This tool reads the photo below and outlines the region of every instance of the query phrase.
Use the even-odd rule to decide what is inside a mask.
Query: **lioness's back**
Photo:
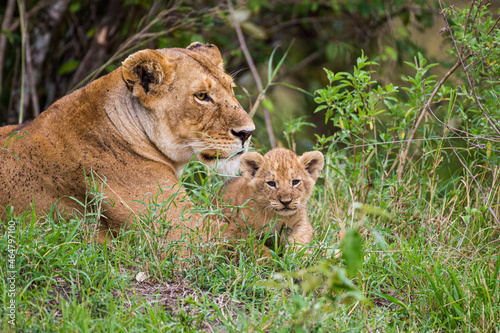
[[[240,155],[248,146],[251,135],[255,128],[253,122],[234,96],[232,79],[224,70],[220,53],[216,46],[194,43],[186,49],[141,50],[131,55],[116,70],[57,101],[28,125],[0,127],[0,148],[5,147],[0,152],[0,219],[12,205],[15,214],[22,213],[34,203],[35,213],[45,213],[56,201],[61,209],[86,211],[79,203],[84,203],[89,187],[86,176],[105,193],[101,222],[104,227],[117,231],[129,226],[145,207],[141,202],[155,201],[160,204],[171,199],[177,192],[180,196],[163,212],[160,220],[187,227],[197,224],[198,216],[179,219],[189,204],[181,200],[184,192],[178,187],[177,172],[194,157],[211,166],[221,165],[225,172],[235,173]],[[178,239],[181,233],[173,230],[167,237]],[[151,227],[158,231],[160,221],[156,222]],[[19,131],[14,137],[10,137],[15,131]]]

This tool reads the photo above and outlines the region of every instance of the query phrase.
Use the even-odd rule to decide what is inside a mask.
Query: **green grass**
[[[500,319],[499,228],[489,217],[487,208],[477,199],[482,193],[467,182],[456,181],[456,188],[430,200],[429,194],[407,184],[391,185],[386,194],[372,193],[371,206],[361,206],[350,201],[348,185],[334,171],[335,163],[330,157],[325,180],[318,185],[309,206],[310,218],[315,228],[316,237],[310,248],[311,254],[289,252],[266,263],[259,262],[247,255],[249,249],[243,245],[230,257],[216,246],[210,251],[195,249],[193,263],[184,268],[171,259],[157,260],[155,249],[142,243],[133,232],[124,233],[106,247],[94,244],[92,239],[97,223],[97,214],[54,219],[52,213],[42,218],[29,213],[2,221],[0,246],[1,276],[8,276],[8,221],[15,221],[14,239],[17,247],[15,259],[16,326],[10,325],[6,306],[10,300],[6,277],[1,285],[0,331],[62,332],[164,332],[227,331],[304,332],[371,331],[396,332],[419,331],[462,331],[497,332]],[[197,210],[209,214],[214,193],[207,193],[208,183],[190,189],[193,197],[203,197]],[[362,247],[361,267],[349,278],[349,253],[357,251],[355,237],[347,236],[353,232],[360,236]],[[498,179],[494,179],[489,195],[498,199]],[[220,186],[220,180],[212,177],[203,181]],[[135,278],[140,271],[148,276],[140,283]]]

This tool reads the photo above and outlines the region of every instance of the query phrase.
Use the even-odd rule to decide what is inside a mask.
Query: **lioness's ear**
[[[186,48],[189,50],[201,53],[203,55],[209,59],[214,65],[218,67],[222,70],[224,70],[223,60],[222,59],[221,54],[219,50],[215,45],[211,44],[204,44],[197,42],[195,42],[190,45]]]
[[[174,66],[168,63],[164,56],[156,50],[147,49],[135,53],[129,56],[122,64],[122,76],[127,86],[134,96],[140,98],[146,96],[159,85],[168,81],[172,78]]]
[[[322,153],[317,151],[310,151],[312,152],[307,152],[303,154],[303,155],[299,157],[299,161],[304,167],[313,179],[317,180],[321,173],[323,169],[324,165],[324,157]]]
[[[244,177],[254,177],[259,168],[261,167],[264,162],[264,157],[260,154],[256,152],[247,152],[241,156],[240,163],[240,168]]]

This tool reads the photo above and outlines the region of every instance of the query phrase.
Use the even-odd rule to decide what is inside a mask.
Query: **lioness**
[[[248,147],[251,135],[255,128],[251,119],[235,98],[233,80],[224,71],[221,55],[216,45],[194,43],[185,49],[177,48],[140,51],[129,56],[118,69],[57,101],[30,123],[0,128],[0,159],[0,219],[12,205],[14,214],[26,211],[33,203],[37,213],[46,211],[59,199],[59,210],[83,209],[71,196],[84,203],[87,188],[84,174],[96,174],[99,179],[106,182],[105,195],[115,204],[105,207],[99,239],[103,242],[107,230],[117,231],[131,224],[144,207],[139,201],[153,200],[160,203],[170,197],[178,180],[175,174],[194,157],[212,167],[219,163],[223,173],[237,173],[240,155]],[[197,216],[179,219],[187,204],[181,199],[174,201],[161,218],[181,227],[169,232],[166,240],[178,239],[185,228],[197,228]],[[157,231],[157,224],[149,226]]]
[[[235,239],[246,239],[252,231],[258,236],[276,232],[282,236],[286,233],[288,245],[308,244],[312,241],[313,229],[307,217],[306,205],[314,185],[324,166],[324,159],[323,154],[317,151],[308,152],[299,157],[290,150],[282,148],[275,148],[264,155],[254,152],[247,152],[241,157],[240,164],[242,176],[230,181],[221,190],[223,200],[231,205],[225,209],[223,214],[226,218],[220,229],[224,229],[223,236]],[[270,256],[265,246],[256,245],[254,250],[258,256]]]

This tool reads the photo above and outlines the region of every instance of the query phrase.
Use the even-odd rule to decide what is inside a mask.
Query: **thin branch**
[[[24,20],[26,21],[32,16],[42,9],[46,6],[50,4],[51,2],[55,2],[55,0],[45,0],[41,1],[37,4],[25,14],[25,16]],[[20,19],[16,19],[10,26],[5,28],[7,30],[11,33],[15,31],[20,25]],[[3,26],[2,24],[2,28],[3,30]]]
[[[173,31],[178,30],[186,24],[186,21],[178,20],[171,25],[168,29],[166,28],[159,32],[151,33],[148,32],[151,27],[167,18],[178,8],[178,4],[174,4],[172,7],[161,12],[139,32],[133,35],[120,45],[118,49],[104,64],[93,71],[79,82],[69,89],[70,92],[97,78],[108,65],[138,49],[150,40],[158,39],[156,38],[167,35]]]
[[[22,38],[21,49],[21,91],[19,104],[19,108],[18,123],[22,125],[24,113],[24,102],[25,80],[25,57],[26,35],[26,28],[24,19],[25,7],[24,0],[17,0],[19,14],[21,22],[21,34]]]
[[[474,7],[474,0],[471,2],[471,6],[470,6],[467,14],[466,19],[463,26],[464,31],[464,35],[466,35],[468,27],[468,25],[470,18],[471,13]],[[462,46],[461,52],[465,51],[464,50],[464,48]],[[442,12],[442,7],[441,10]],[[441,8],[441,5],[440,6]]]
[[[448,138],[447,139],[447,140],[453,152],[463,167],[472,178],[474,182],[475,182],[477,187],[483,196],[485,198],[487,197],[486,196],[483,191],[481,186],[474,175],[465,164],[460,157],[456,150],[453,146]],[[488,205],[488,209],[490,213],[498,225],[500,222],[497,217],[492,208],[491,205]]]
[[[500,135],[500,131],[489,115],[487,114],[482,105],[475,91],[475,86],[473,81],[466,70],[466,66],[464,62],[467,59],[463,59],[461,55],[458,51],[458,47],[455,40],[453,36],[453,32],[448,23],[446,14],[442,7],[441,1],[439,0],[440,7],[442,12],[443,18],[445,22],[447,30],[449,31],[451,39],[458,56],[460,64],[461,64],[471,90],[477,104],[488,122],[495,131],[496,133]]]
[[[247,47],[245,39],[238,21],[236,19],[233,6],[230,0],[227,0],[228,7],[232,22],[236,31],[239,42],[252,74],[256,83],[259,93],[262,92],[263,88],[260,77],[257,70],[249,51]]]
[[[36,85],[34,71],[33,69],[32,56],[28,33],[25,28],[26,40],[26,68],[27,80],[29,88],[29,92],[32,101],[33,117],[37,117],[40,113],[40,108],[39,101],[36,89]],[[24,25],[26,26],[27,22],[26,17]]]
[[[16,97],[15,99],[16,89],[11,89],[10,92],[9,100],[6,112],[6,124],[15,124],[17,120],[17,112],[14,106],[14,101],[18,99]],[[13,68],[13,73],[11,83],[11,87],[15,87],[17,83],[17,79],[19,76],[21,57],[20,52],[18,48],[15,49],[16,53],[15,60]]]
[[[260,102],[263,97],[262,93],[259,92],[258,96],[257,97],[255,102],[251,108],[249,114],[252,119],[257,110],[259,105],[260,105]]]
[[[16,0],[8,0],[4,16],[3,16],[1,28],[3,32],[0,32],[0,96],[2,92],[3,73],[5,54],[7,38],[6,34],[4,32],[8,27],[12,18],[15,6]]]
[[[398,170],[398,179],[401,180],[404,167],[406,159],[408,155],[412,141],[417,131],[420,124],[424,118],[426,114],[427,109],[431,110],[430,109],[430,105],[435,96],[441,87],[444,83],[453,73],[460,65],[460,61],[457,62],[443,77],[437,85],[431,94],[427,101],[410,133],[408,140],[408,143],[404,152],[401,158]]]
[[[240,26],[235,16],[234,9],[231,0],[227,0],[228,8],[231,18],[233,24],[235,28],[240,45],[255,81],[259,92],[259,95],[250,113],[252,115],[254,114],[258,107],[263,97],[263,89],[260,77],[258,73],[252,58],[246,44],[246,42]],[[270,116],[268,108],[263,107],[264,114],[266,127],[269,136],[270,144],[272,148],[276,147],[276,142],[273,130]]]
[[[285,69],[281,75],[285,77],[298,71],[302,69],[311,63],[319,58],[324,54],[326,47],[322,46],[302,60],[296,65],[291,68],[287,70]]]
[[[488,36],[496,26],[500,20],[500,16],[499,16],[493,25],[487,33],[486,36]]]

